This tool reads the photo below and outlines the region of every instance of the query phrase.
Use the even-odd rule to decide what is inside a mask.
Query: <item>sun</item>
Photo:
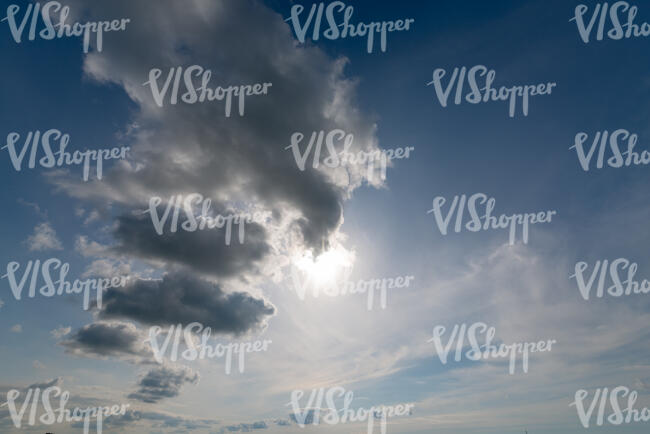
[[[322,253],[314,259],[312,251],[308,251],[297,257],[293,261],[295,266],[307,275],[308,279],[314,284],[319,286],[334,283],[347,270],[354,264],[354,252],[347,251],[343,246],[339,245]]]

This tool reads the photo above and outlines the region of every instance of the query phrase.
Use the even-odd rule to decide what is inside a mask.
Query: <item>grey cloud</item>
[[[66,348],[66,352],[79,356],[86,357],[106,357],[110,356],[115,357],[128,357],[136,356],[145,358],[150,356],[151,352],[145,348],[142,342],[144,339],[140,333],[133,324],[118,321],[106,322],[102,321],[85,325],[71,335],[59,344]]]
[[[221,434],[231,432],[250,432],[254,430],[267,429],[268,427],[267,423],[263,421],[257,421],[259,422],[247,423],[241,423],[237,425],[230,425],[224,427],[219,431]]]
[[[233,201],[256,202],[270,209],[289,210],[308,247],[319,251],[342,222],[342,204],[365,176],[364,168],[340,169],[346,182],[336,181],[308,164],[303,172],[298,169],[291,151],[285,150],[294,131],[305,134],[303,150],[311,132],[340,128],[355,135],[355,150],[376,148],[374,121],[357,109],[354,99],[356,83],[344,77],[345,59],[331,59],[315,46],[297,46],[289,27],[281,16],[254,0],[230,1],[199,0],[188,4],[167,0],[158,2],[155,8],[128,0],[88,4],[79,0],[71,0],[72,9],[83,9],[95,17],[122,16],[132,19],[127,31],[106,35],[103,53],[91,53],[85,57],[84,69],[87,76],[99,82],[116,83],[139,105],[128,134],[134,165],[123,163],[113,165],[101,182],[82,183],[56,175],[49,179],[74,197],[97,202],[108,200],[127,209],[142,207],[152,195],[160,196],[198,192],[222,202]],[[160,67],[165,77],[171,67],[198,64],[213,71],[211,87],[268,82],[272,83],[268,96],[247,97],[244,116],[240,117],[234,103],[232,117],[225,118],[223,104],[212,102],[158,106],[154,104],[150,89],[144,85],[151,67]],[[142,235],[127,244],[125,252],[171,260],[148,235]],[[259,258],[250,254],[236,258],[240,270],[244,270]],[[128,234],[148,229],[129,221]],[[198,236],[187,240],[204,245]],[[263,256],[269,253],[263,249],[258,255]],[[213,261],[228,261],[224,256]]]
[[[316,409],[311,409],[305,412],[307,413],[304,415],[304,419],[303,421],[303,416],[296,416],[295,412],[289,415],[289,420],[294,423],[298,424],[298,417],[300,417],[300,422],[304,425],[308,425],[313,424],[314,420],[315,413]]]
[[[162,326],[197,322],[212,328],[213,332],[240,334],[263,327],[267,318],[275,313],[275,307],[263,299],[255,298],[244,292],[224,293],[218,285],[185,273],[176,272],[167,274],[160,280],[138,280],[125,287],[108,289],[105,295],[100,317],[107,318],[127,318],[145,324]]]
[[[138,390],[127,397],[147,403],[156,403],[165,398],[170,398],[178,396],[181,388],[185,383],[196,384],[199,378],[198,374],[186,367],[176,367],[161,366],[148,371],[140,381]]]
[[[114,249],[117,253],[133,255],[146,259],[154,259],[190,267],[203,273],[226,277],[247,271],[252,271],[255,265],[270,249],[265,240],[265,232],[263,227],[254,223],[244,223],[245,236],[243,244],[239,242],[237,232],[239,225],[233,225],[230,245],[226,245],[225,230],[209,229],[194,232],[180,231],[172,233],[166,231],[161,235],[157,234],[150,218],[127,216],[120,216],[114,234],[119,243]]]
[[[35,226],[33,234],[29,236],[25,242],[30,251],[62,250],[63,248],[61,242],[58,238],[56,232],[49,222],[45,221]]]
[[[291,425],[291,422],[288,420],[280,419],[276,419],[278,420],[274,420],[274,423],[279,426],[287,426]]]

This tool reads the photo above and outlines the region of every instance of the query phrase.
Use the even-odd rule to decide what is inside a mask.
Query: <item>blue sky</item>
[[[105,428],[106,432],[203,432],[242,431],[257,421],[261,432],[365,432],[364,424],[298,427],[274,422],[289,419],[291,390],[341,386],[356,393],[353,407],[414,402],[414,414],[390,421],[388,433],[578,433],[584,431],[570,402],[578,389],[625,386],[640,392],[638,407],[650,406],[647,321],[650,315],[647,295],[583,300],[572,278],[576,262],[623,258],[638,263],[637,280],[649,277],[647,165],[583,170],[572,147],[576,133],[623,129],[638,135],[637,153],[650,145],[650,62],[647,37],[583,42],[572,19],[577,4],[597,5],[595,1],[418,2],[354,1],[353,22],[415,18],[411,31],[389,33],[387,52],[366,53],[364,38],[298,42],[287,19],[295,2],[282,0],[163,2],[156,6],[74,0],[68,2],[74,14],[94,19],[131,18],[126,31],[105,33],[103,51],[84,54],[80,38],[14,42],[6,21],[0,22],[3,79],[0,83],[0,127],[3,135],[55,128],[71,135],[70,150],[131,146],[128,162],[107,162],[104,180],[84,183],[78,166],[68,173],[42,168],[14,170],[6,148],[1,151],[2,212],[0,263],[18,262],[55,257],[71,264],[69,278],[127,273],[135,283],[108,296],[108,309],[84,312],[79,298],[60,297],[14,300],[7,279],[0,280],[1,392],[57,379],[80,402],[129,402],[136,413]],[[150,325],[168,325],[187,319],[180,313],[196,308],[197,320],[214,325],[219,342],[272,339],[270,351],[250,354],[245,372],[225,375],[219,359],[169,365],[178,376],[167,395],[146,403],[133,395],[149,373],[170,373],[137,358],[138,354],[82,339],[89,327],[118,328],[139,352]],[[151,237],[151,226],[133,213],[147,208],[149,197],[197,192],[213,198],[217,211],[239,206],[271,212],[273,218],[252,230],[244,246],[223,247],[222,235]],[[299,299],[290,284],[296,257],[324,246],[349,256],[352,280],[414,275],[414,286],[388,293],[388,308],[366,311],[364,295]],[[502,343],[558,339],[553,351],[532,357],[530,373],[510,376],[504,362],[441,364],[429,340],[433,326],[479,322],[494,326]],[[320,169],[298,170],[288,147],[292,133],[339,128],[354,134],[359,149],[415,147],[410,158],[395,161],[382,185],[369,185],[363,169]],[[156,107],[146,83],[150,69],[195,65],[213,69],[212,86],[273,81],[269,95],[247,98],[245,116],[224,117],[221,103]],[[430,213],[433,197],[480,193],[496,198],[496,214],[556,210],[552,223],[532,226],[528,244],[508,245],[507,230],[441,234]],[[441,106],[430,83],[434,69],[481,65],[496,70],[496,86],[556,82],[552,95],[532,97],[528,116],[509,117],[506,102]],[[233,292],[262,310],[233,315],[243,326],[228,322]],[[45,222],[61,248],[36,247],[28,240],[44,229]],[[647,423],[589,428],[594,432],[646,433]],[[206,303],[188,307],[172,293],[178,285]],[[632,0],[639,9],[636,23],[650,22],[650,6]],[[168,298],[172,309],[155,315],[146,308]],[[0,414],[3,430],[14,432],[6,412]],[[58,425],[55,432],[81,432],[78,428]],[[123,298],[142,304],[129,311]],[[341,277],[335,266],[324,274]]]

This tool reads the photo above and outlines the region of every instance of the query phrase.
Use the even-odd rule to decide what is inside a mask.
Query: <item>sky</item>
[[[639,137],[634,152],[650,149],[650,38],[595,39],[598,22],[588,43],[583,42],[575,17],[577,5],[587,5],[586,26],[599,1],[352,1],[352,24],[414,19],[408,30],[388,33],[385,53],[378,37],[370,54],[364,37],[313,40],[313,23],[302,42],[290,19],[297,4],[305,7],[299,18],[302,27],[314,2],[282,0],[96,1],[66,0],[69,23],[129,18],[124,30],[104,32],[101,52],[93,38],[86,54],[80,37],[28,40],[29,24],[18,44],[7,20],[0,21],[2,76],[0,83],[0,174],[2,207],[0,233],[0,402],[12,390],[20,390],[19,406],[27,390],[55,386],[70,392],[69,407],[130,404],[125,414],[104,419],[103,432],[144,433],[365,433],[366,422],[299,425],[291,405],[293,391],[304,391],[303,407],[313,389],[353,391],[352,409],[413,403],[411,414],[387,419],[386,432],[457,434],[647,432],[648,422],[639,422],[583,426],[573,403],[578,390],[588,390],[587,407],[595,391],[623,386],[638,392],[637,409],[650,407],[650,305],[647,294],[583,298],[574,277],[577,263],[586,262],[588,279],[597,261],[623,259],[638,265],[635,281],[650,280],[648,166],[595,167],[598,150],[588,171],[582,169],[574,144],[578,133],[586,133],[585,153],[598,132],[624,130]],[[530,354],[528,372],[509,373],[507,359],[442,360],[431,338],[435,326],[446,327],[445,345],[455,324],[494,326],[498,343],[556,341],[551,351]],[[495,71],[494,87],[555,83],[550,94],[530,97],[527,116],[519,108],[511,118],[506,101],[454,105],[455,87],[445,108],[431,83],[436,69],[445,69],[444,88],[454,69],[477,65]],[[432,211],[435,197],[444,197],[443,218],[456,196],[477,194],[495,199],[495,216],[556,210],[550,222],[531,225],[526,244],[520,235],[510,244],[507,229],[454,232],[455,215],[443,236]],[[223,358],[157,361],[149,337],[150,329],[195,323],[211,328],[210,345],[270,340],[264,351],[246,353],[242,373],[235,357],[229,374]],[[8,272],[15,262],[19,280],[29,261],[54,259],[69,264],[68,281],[125,276],[126,284],[104,290],[102,304],[85,309],[80,295],[13,296]],[[29,132],[55,130],[70,136],[68,152],[130,147],[125,158],[105,161],[101,180],[93,169],[85,182],[81,166],[27,167],[29,152],[17,171],[7,146],[16,132],[19,153]],[[160,107],[149,83],[152,69],[160,69],[159,88],[172,68],[193,66],[211,70],[210,88],[271,83],[266,94],[246,96],[244,110],[234,97],[229,117],[222,101],[171,104],[169,94]],[[256,212],[263,217],[246,224],[242,243],[234,227],[229,246],[223,228],[156,233],[149,203],[158,196],[160,217],[172,195],[210,197],[212,216]],[[314,131],[351,133],[354,153],[412,147],[408,158],[390,160],[385,177],[361,164],[329,164],[326,143],[315,168],[310,153],[302,171],[291,147],[296,132],[305,136],[298,146],[302,154]],[[311,288],[333,287],[411,275],[408,287],[388,289],[384,308],[377,292],[370,310],[367,294],[313,295]],[[0,407],[0,432],[84,432],[78,423],[15,426],[6,407]],[[637,26],[650,21],[650,4],[635,0]],[[18,26],[30,1],[10,0],[19,7]],[[333,142],[339,153],[343,140]]]

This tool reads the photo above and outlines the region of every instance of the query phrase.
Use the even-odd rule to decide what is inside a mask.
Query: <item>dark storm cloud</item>
[[[164,367],[155,368],[151,370],[142,378],[138,384],[138,390],[127,397],[147,403],[155,403],[165,398],[171,398],[177,396],[180,392],[181,387],[186,383],[195,384],[198,382],[199,376],[189,368],[183,367],[176,368],[163,366]]]
[[[275,313],[275,307],[263,299],[254,297],[244,292],[224,293],[218,285],[185,273],[176,272],[165,275],[162,280],[136,280],[126,287],[108,289],[104,297],[103,307],[99,315],[104,318],[127,318],[145,324],[162,326],[198,322],[207,327],[211,327],[213,332],[240,334],[263,327],[267,318]]]
[[[191,232],[182,230],[172,233],[166,230],[162,235],[156,233],[150,217],[120,216],[114,234],[119,244],[114,249],[120,253],[143,258],[159,260],[192,268],[203,273],[224,277],[232,276],[245,271],[252,271],[256,262],[260,261],[270,248],[265,239],[265,229],[256,223],[244,223],[244,241],[240,243],[237,232],[240,224],[233,224],[230,245],[225,244],[225,229],[208,229]]]
[[[107,201],[129,210],[141,208],[152,197],[199,192],[221,206],[229,201],[254,202],[269,210],[287,210],[307,246],[319,251],[342,222],[342,204],[365,176],[365,168],[355,166],[339,170],[336,180],[313,168],[311,154],[303,171],[299,170],[292,152],[286,149],[294,132],[301,132],[306,136],[300,146],[303,152],[312,132],[339,128],[354,134],[354,151],[376,149],[375,123],[357,108],[355,100],[356,82],[344,77],[345,59],[333,59],[314,46],[298,46],[283,17],[254,0],[229,1],[209,0],[181,3],[170,0],[158,1],[155,6],[124,0],[88,3],[80,0],[71,0],[72,11],[84,9],[91,17],[124,16],[131,19],[128,31],[115,33],[106,41],[103,53],[90,53],[85,57],[84,70],[89,78],[98,82],[118,84],[139,107],[126,136],[131,147],[131,163],[118,163],[106,172],[102,182],[81,183],[56,175],[51,180],[74,197],[101,203]],[[225,118],[223,104],[214,102],[157,106],[146,83],[151,68],[159,67],[165,78],[169,68],[197,64],[213,71],[210,87],[272,82],[268,95],[246,98],[245,116],[238,116],[235,104],[232,117]],[[177,255],[161,249],[165,242],[151,238],[147,227],[121,219],[122,231],[116,235],[128,234],[133,240],[126,240],[124,253],[178,261]],[[264,248],[251,252],[244,247],[234,260],[238,274],[269,253]],[[206,245],[200,234],[183,240],[199,248],[169,246],[173,250],[186,249],[192,255]],[[201,269],[229,259],[217,252],[214,260],[199,262]],[[254,242],[261,247],[268,234],[260,233]],[[232,263],[217,267],[230,271]],[[323,151],[320,161],[328,156]]]

